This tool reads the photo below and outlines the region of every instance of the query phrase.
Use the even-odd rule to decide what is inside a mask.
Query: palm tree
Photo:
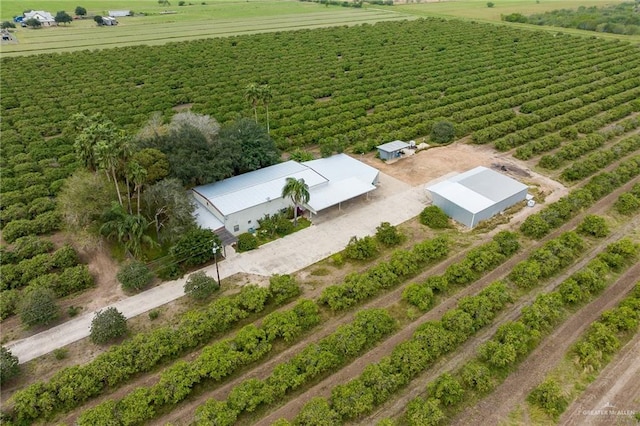
[[[310,198],[309,188],[303,179],[297,179],[290,177],[288,177],[284,186],[282,190],[282,198],[290,197],[294,205],[294,226],[297,226],[297,214],[298,206],[309,202]]]
[[[269,104],[273,97],[270,86],[266,84],[259,86],[260,100],[266,109],[267,134],[269,132]]]
[[[104,169],[108,177],[110,172],[115,185],[120,206],[123,206],[123,202],[118,183],[116,173],[116,168],[118,164],[118,154],[116,145],[100,139],[94,146],[95,155],[99,168]]]
[[[143,167],[136,161],[132,161],[127,164],[126,169],[127,179],[133,181],[134,185],[134,191],[136,191],[137,205],[137,214],[140,215],[140,192],[142,187],[146,180],[147,174],[147,170]]]
[[[142,244],[145,243],[151,246],[157,245],[154,240],[145,233],[149,226],[149,222],[141,215],[134,215],[127,213],[123,206],[113,202],[111,208],[104,213],[102,219],[103,223],[99,230],[101,234],[110,239],[114,239],[119,243],[124,245],[125,250],[129,251],[136,257],[140,256]]]
[[[257,106],[260,101],[261,97],[261,93],[260,88],[256,83],[250,83],[245,90],[245,97],[251,104],[254,111],[254,116],[256,123],[258,122],[257,115]]]

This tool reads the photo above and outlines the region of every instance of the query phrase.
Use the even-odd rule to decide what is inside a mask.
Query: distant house
[[[115,18],[111,17],[104,17],[103,15],[102,20],[102,24],[108,26],[113,26],[118,24],[118,22]]]
[[[38,20],[41,24],[41,26],[56,26],[57,24],[54,17],[51,13],[44,11],[36,11],[32,10],[32,11],[24,13],[23,23],[30,19],[34,19]]]
[[[410,144],[402,141],[397,140],[395,141],[386,143],[382,145],[377,146],[379,157],[383,160],[390,160],[396,158],[400,156],[403,149],[410,147]]]
[[[131,16],[131,11],[129,10],[109,10],[108,13],[109,17],[114,17],[112,18],[118,17],[122,17]]]
[[[231,234],[236,235],[246,232],[251,232],[259,227],[258,220],[268,214],[272,215],[289,208],[293,204],[289,198],[282,198],[281,194],[287,178],[303,179],[309,188],[310,200],[303,207],[312,214],[317,214],[322,210],[375,190],[379,175],[378,170],[354,159],[345,154],[339,154],[331,157],[299,163],[292,160],[233,177],[214,183],[193,188],[192,193],[197,203],[196,220],[201,226],[215,231],[224,228]]]

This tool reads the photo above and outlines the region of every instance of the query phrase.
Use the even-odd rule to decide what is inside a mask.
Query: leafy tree
[[[4,21],[0,24],[0,28],[3,29],[17,28],[13,22],[9,21]]]
[[[41,23],[40,21],[35,18],[30,18],[23,22],[27,25],[27,26],[34,29],[36,28],[40,28],[42,24]]]
[[[435,381],[429,384],[428,389],[430,396],[439,400],[446,406],[455,405],[460,402],[461,402],[464,396],[464,391],[461,384],[449,373],[444,373],[438,377]]]
[[[93,18],[97,25],[100,26],[104,24],[104,21],[102,16],[101,15],[97,15]]]
[[[377,245],[374,238],[367,236],[360,238],[353,236],[350,240],[345,249],[345,256],[350,259],[357,260],[364,260],[369,259],[373,257],[377,254],[378,250]]]
[[[29,327],[36,325],[47,324],[58,318],[59,313],[59,309],[55,302],[55,296],[52,290],[44,287],[35,287],[25,291],[17,307],[17,311],[23,324]]]
[[[567,407],[568,401],[561,388],[555,380],[548,378],[533,390],[532,390],[527,399],[530,403],[543,409],[547,413],[556,419]]]
[[[253,250],[257,248],[259,244],[256,236],[250,233],[243,233],[238,236],[237,248],[239,252],[243,252]]]
[[[294,205],[294,225],[298,226],[297,225],[297,215],[298,207],[304,204],[309,202],[310,198],[309,188],[303,179],[297,179],[290,177],[288,177],[284,186],[282,189],[282,197],[285,198],[290,197]]]
[[[151,148],[144,148],[132,154],[132,161],[137,163],[147,171],[144,181],[145,184],[150,185],[161,180],[168,176],[169,172],[169,162],[166,155],[157,149]]]
[[[245,118],[241,118],[221,128],[217,141],[214,145],[216,151],[222,155],[226,155],[231,162],[232,173],[236,175],[259,169],[277,163],[280,158],[280,154],[273,140],[265,129],[249,119]]]
[[[387,246],[394,246],[399,244],[403,241],[403,236],[398,230],[395,226],[393,226],[388,222],[382,222],[376,229],[376,239],[381,243]]]
[[[220,124],[212,117],[208,115],[198,114],[188,111],[185,112],[178,113],[173,116],[169,125],[169,130],[174,131],[178,130],[185,125],[190,126],[200,131],[210,145],[215,142],[220,130]]]
[[[124,315],[114,307],[110,307],[105,310],[96,312],[91,324],[90,337],[91,341],[96,344],[105,344],[127,333],[127,321]]]
[[[222,243],[219,237],[209,229],[193,228],[185,233],[169,251],[172,256],[174,261],[185,268],[189,268],[203,264],[214,258],[213,249],[214,244],[221,247]]]
[[[133,261],[125,264],[120,268],[117,274],[117,278],[124,290],[131,291],[138,291],[146,287],[153,279],[153,274],[144,263],[137,261]]]
[[[143,207],[142,212],[146,219],[155,226],[156,234],[158,241],[163,242],[171,242],[176,240],[191,229],[195,227],[195,220],[193,214],[195,208],[195,204],[192,197],[185,191],[178,179],[163,179],[147,188],[142,195]]]
[[[430,134],[430,140],[431,140],[437,143],[446,143],[450,142],[454,139],[455,135],[455,130],[454,126],[451,122],[445,121],[441,121],[434,124]]]
[[[432,398],[427,399],[426,401],[420,398],[414,398],[409,404],[407,408],[407,420],[409,425],[414,426],[435,426],[440,424],[446,418],[440,407],[440,401],[436,399]]]
[[[599,238],[603,238],[609,234],[609,228],[604,218],[600,216],[594,215],[587,215],[578,227],[577,230],[580,233],[584,235],[588,235]]]
[[[367,387],[363,381],[355,379],[345,384],[336,386],[332,391],[331,396],[332,406],[334,410],[340,414],[343,419],[353,419],[372,410],[374,406],[374,395],[371,389]]]
[[[289,275],[281,275],[275,274],[270,277],[269,283],[269,289],[273,298],[274,303],[278,305],[300,294],[300,289],[296,282],[295,278]]]
[[[631,215],[640,209],[640,199],[631,193],[623,193],[614,204],[616,211],[622,214],[627,215]]]
[[[184,292],[192,298],[199,301],[207,299],[214,292],[219,289],[219,285],[215,278],[207,276],[204,271],[196,272],[190,275],[184,286]]]
[[[437,206],[433,205],[425,208],[420,214],[420,223],[429,227],[433,229],[443,229],[449,227],[449,217]]]
[[[96,174],[80,170],[67,179],[57,197],[57,203],[63,217],[65,223],[69,230],[77,232],[94,230],[97,231],[97,225],[104,211],[108,209],[116,195],[113,186],[111,186],[103,174]]]
[[[81,6],[77,6],[75,9],[75,14],[78,16],[86,16],[87,14],[87,9]]]
[[[136,214],[140,216],[140,205],[141,199],[140,192],[148,174],[146,169],[137,162],[132,160],[126,166],[126,174],[128,181],[134,182],[134,190],[136,193],[136,197],[137,205]]]
[[[330,406],[327,400],[321,397],[315,397],[305,404],[302,409],[295,418],[293,424],[296,426],[333,426],[341,423],[340,415],[334,410]]]
[[[481,393],[489,392],[493,387],[492,376],[490,370],[484,365],[476,361],[472,361],[465,364],[461,372],[462,382],[469,388],[474,389]]]
[[[487,2],[487,6],[488,8],[492,8],[496,5],[492,2]]]
[[[19,361],[17,357],[12,354],[10,350],[9,350],[3,346],[0,349],[0,385],[6,385],[9,380],[16,376],[20,373]]]
[[[205,404],[198,407],[195,414],[195,424],[198,426],[208,426],[212,425],[221,426],[230,426],[234,424],[237,418],[238,413],[235,409],[231,408],[227,402],[219,401],[210,398]]]
[[[73,19],[69,14],[64,11],[58,11],[54,19],[56,23],[62,23],[67,24],[73,21]]]

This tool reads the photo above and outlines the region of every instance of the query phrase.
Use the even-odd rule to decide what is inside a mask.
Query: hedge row
[[[3,239],[7,242],[11,243],[22,237],[35,234],[38,235],[51,233],[60,229],[62,222],[62,218],[59,212],[55,211],[50,211],[37,215],[33,220],[25,219],[20,219],[9,222],[2,230]]]
[[[551,204],[538,213],[528,216],[520,227],[520,231],[526,236],[534,238],[542,238],[552,230],[560,226],[576,215],[583,209],[590,206],[636,176],[640,173],[640,156],[636,156],[622,162],[613,172],[603,172],[593,177],[581,188],[574,190],[568,195]]]
[[[623,340],[633,334],[637,329],[640,319],[640,281],[628,297],[622,300],[617,307],[603,312],[599,319],[593,322],[587,330],[566,354],[564,364],[569,365],[569,371],[563,370],[563,374],[557,382],[551,376],[557,376],[558,367],[538,386],[529,393],[527,399],[531,404],[539,407],[553,418],[557,418],[581,392],[572,392],[568,396],[561,389],[571,387],[578,390],[578,383],[584,375],[584,371],[590,371],[589,382],[594,380],[603,367],[610,361],[623,345]]]
[[[640,210],[640,183],[634,185],[630,191],[619,196],[618,200],[614,203],[614,207],[617,212],[626,215],[632,215],[636,213]]]
[[[533,304],[522,309],[520,320],[506,322],[499,327],[492,339],[480,346],[476,358],[468,362],[453,374],[445,373],[428,385],[426,398],[418,397],[409,403],[406,415],[407,423],[413,426],[423,425],[426,419],[439,418],[442,422],[446,417],[442,409],[463,404],[467,401],[487,394],[506,378],[510,368],[523,359],[535,348],[542,338],[566,318],[568,313],[574,312],[575,306],[584,304],[605,288],[612,278],[607,279],[607,274],[610,269],[621,269],[619,261],[623,259],[623,264],[628,265],[637,257],[639,247],[626,238],[610,245],[583,269],[575,273],[561,284],[557,289],[547,294],[539,294]],[[565,292],[568,287],[582,293],[582,297],[575,299]],[[605,336],[598,336],[606,341],[610,340]]]
[[[413,283],[407,286],[403,292],[402,299],[424,311],[430,309],[433,303],[435,293],[445,292],[450,285],[465,285],[477,280],[484,273],[492,270],[514,254],[519,248],[519,243],[516,234],[508,231],[501,231],[493,237],[493,241],[482,245],[470,250],[463,260],[448,267],[443,275],[429,277],[421,283]]]
[[[33,280],[46,274],[56,270],[62,270],[77,265],[79,261],[76,251],[69,245],[66,245],[52,253],[47,253],[37,254],[29,258],[23,260],[16,264],[4,264],[0,266],[0,290],[16,289],[24,286],[28,284]],[[48,247],[46,243],[42,245],[35,245],[34,249],[39,250]]]
[[[624,139],[605,150],[596,151],[580,161],[576,161],[562,171],[561,177],[570,182],[579,181],[605,167],[628,154],[640,149],[640,135],[636,135]]]
[[[276,276],[271,279],[269,288],[246,286],[236,295],[217,299],[204,309],[186,312],[176,327],[162,327],[149,332],[136,334],[132,339],[112,347],[87,364],[63,369],[46,382],[37,382],[15,393],[12,399],[14,403],[10,418],[19,423],[28,423],[41,418],[48,418],[56,412],[70,410],[82,404],[89,399],[124,383],[136,374],[149,371],[161,363],[174,359],[207,342],[217,335],[228,330],[239,321],[254,313],[261,312],[269,304],[278,304],[298,295],[299,289],[296,283],[289,276]]]
[[[189,396],[197,384],[209,386],[224,379],[243,367],[260,359],[270,352],[276,339],[291,341],[320,322],[319,308],[313,301],[301,300],[292,310],[271,313],[264,318],[260,327],[251,324],[244,327],[233,338],[214,343],[205,347],[197,358],[192,361],[179,361],[161,372],[159,381],[151,386],[138,387],[120,400],[107,400],[81,414],[77,421],[78,425],[96,426],[101,425],[134,425],[141,424],[161,414],[162,410],[167,410]],[[240,394],[236,397],[246,397]]]
[[[51,241],[33,236],[26,236],[17,239],[13,244],[12,248],[5,246],[0,247],[0,264],[2,265],[19,263],[23,260],[31,258],[39,254],[44,254],[50,252],[54,249],[54,245]]]
[[[495,317],[512,299],[504,283],[496,282],[481,291],[478,295],[462,297],[457,307],[446,312],[440,321],[430,321],[421,325],[409,340],[403,342],[395,347],[390,356],[386,356],[378,363],[368,365],[359,377],[345,384],[338,385],[332,390],[330,407],[326,404],[327,412],[322,413],[323,418],[329,416],[337,419],[337,424],[356,418],[373,410],[420,373],[432,365],[442,356],[452,351],[460,344],[484,326],[490,323]],[[301,422],[302,419],[308,419],[317,401],[312,401],[303,408],[296,418],[295,424],[319,424]]]
[[[330,286],[324,289],[319,301],[335,311],[344,310],[373,296],[384,290],[397,285],[404,279],[415,274],[422,268],[429,264],[446,257],[449,251],[449,242],[446,237],[440,236],[436,238],[419,243],[409,250],[397,250],[393,252],[391,259],[387,262],[382,262],[362,273],[352,273],[346,276],[343,283]]]
[[[232,425],[240,414],[247,412],[251,412],[280,400],[288,393],[330,371],[334,371],[361,354],[364,350],[372,346],[394,330],[396,326],[395,321],[385,309],[370,309],[358,312],[353,322],[339,327],[335,332],[316,343],[309,345],[297,355],[287,362],[277,365],[271,375],[264,380],[248,379],[233,388],[226,402],[211,399],[196,409],[195,423],[199,425]]]

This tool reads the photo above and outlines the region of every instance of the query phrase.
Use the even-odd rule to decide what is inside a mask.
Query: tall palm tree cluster
[[[110,238],[115,238],[120,242],[135,256],[139,255],[142,242],[153,244],[153,240],[144,233],[150,224],[140,211],[140,192],[146,181],[148,171],[133,156],[135,147],[131,138],[122,130],[117,128],[115,124],[99,113],[89,117],[81,113],[74,115],[71,120],[75,130],[79,132],[74,143],[74,148],[79,159],[89,171],[104,172],[107,180],[113,183],[118,199],[104,215],[100,233]],[[123,180],[127,198],[124,198],[121,184]],[[132,204],[135,192],[135,214]]]
[[[265,107],[266,113],[266,123],[267,133],[269,133],[269,102],[273,99],[273,95],[270,86],[266,84],[260,85],[256,83],[249,83],[245,90],[245,97],[249,102],[253,108],[255,121],[258,123],[257,107],[261,104]]]

